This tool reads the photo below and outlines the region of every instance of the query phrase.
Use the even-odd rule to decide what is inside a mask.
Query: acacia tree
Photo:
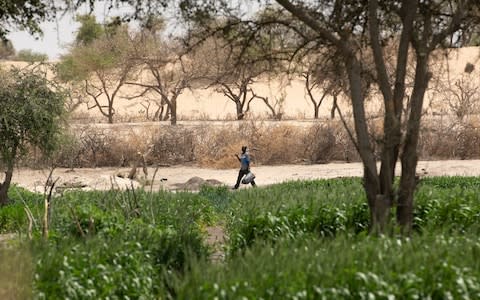
[[[35,147],[48,154],[52,152],[57,144],[57,137],[61,128],[61,119],[64,112],[64,93],[51,86],[43,74],[30,70],[13,69],[7,72],[2,71],[0,75],[2,82],[0,89],[0,141],[0,160],[6,176],[0,186],[0,205],[5,205],[8,201],[8,192],[13,174],[15,162],[26,153],[29,147]]]
[[[195,52],[191,52],[186,56],[183,48],[179,43],[172,40],[166,40],[161,36],[162,24],[155,26],[151,20],[141,31],[137,33],[135,38],[131,40],[131,52],[130,56],[136,63],[136,67],[142,75],[138,80],[126,82],[130,85],[134,85],[141,88],[139,95],[128,98],[140,97],[144,97],[149,93],[157,96],[155,102],[158,108],[156,115],[158,118],[164,116],[163,120],[170,120],[171,125],[177,125],[177,113],[178,97],[187,89],[192,87],[199,76],[198,74],[201,68],[198,65],[199,60],[194,57]],[[163,116],[163,108],[166,104],[167,110]]]
[[[318,120],[321,104],[322,106],[324,100],[330,95],[333,99],[331,114],[332,119],[334,118],[336,109],[338,108],[337,101],[339,94],[346,91],[345,85],[344,81],[336,68],[335,62],[332,61],[328,55],[308,55],[303,61],[299,63],[300,75],[304,80],[306,93],[313,107],[313,118]]]
[[[253,62],[239,61],[237,56],[242,49],[227,41],[222,36],[218,36],[213,32],[210,37],[201,40],[204,37],[200,37],[200,41],[195,47],[199,52],[205,55],[203,67],[204,69],[204,88],[212,88],[218,93],[222,94],[235,105],[235,118],[238,120],[243,120],[250,109],[251,102],[257,97],[254,92],[252,85],[257,81],[257,77],[263,73],[259,65],[255,65]],[[195,37],[191,37],[192,40],[198,36],[197,32]],[[215,20],[211,23],[217,23]]]
[[[252,86],[258,74],[253,73],[248,65],[243,65],[231,68],[224,68],[230,71],[218,75],[214,80],[212,85],[217,87],[214,89],[225,96],[235,104],[236,120],[243,120],[245,116],[249,111],[251,102],[257,97],[254,92]]]
[[[222,94],[235,104],[236,120],[242,120],[249,111],[252,101],[256,99],[262,100],[275,118],[280,116],[281,99],[277,98],[274,104],[267,97],[257,94],[253,84],[270,80],[276,77],[284,67],[278,53],[286,40],[285,31],[273,25],[269,28],[257,27],[258,30],[234,16],[230,15],[224,18],[216,16],[204,19],[197,19],[192,30],[188,33],[186,43],[194,49],[203,48],[209,63],[205,64],[207,88],[214,88],[216,92]],[[264,20],[271,17],[269,10],[262,10],[253,17],[253,24],[260,22],[269,22]],[[206,25],[209,30],[202,30]]]
[[[281,120],[283,116],[284,112],[284,104],[286,100],[286,93],[284,89],[280,94],[279,96],[275,96],[273,97],[273,101],[271,101],[271,98],[263,96],[257,95],[254,92],[253,95],[254,97],[259,99],[263,101],[267,107],[270,112],[270,117],[274,120]]]
[[[371,213],[372,225],[383,227],[389,208],[396,203],[397,221],[406,231],[410,231],[413,219],[413,194],[416,184],[415,175],[417,160],[417,148],[424,94],[428,86],[428,82],[432,75],[429,71],[429,58],[432,52],[443,44],[448,37],[461,29],[468,30],[468,12],[479,8],[475,1],[436,1],[435,5],[429,2],[421,2],[410,0],[388,3],[380,3],[376,0],[371,0],[361,5],[334,5],[331,12],[320,11],[320,6],[314,12],[288,0],[277,0],[279,4],[311,28],[328,46],[332,47],[343,61],[347,72],[354,118],[356,136],[355,143],[364,164],[364,184]],[[364,95],[362,83],[363,68],[361,53],[364,49],[358,44],[360,38],[366,43],[374,58],[376,80],[383,97],[385,111],[383,145],[380,170],[378,170],[371,143],[368,138],[369,134],[365,116]],[[396,58],[397,64],[393,71],[396,80],[391,81],[386,65],[382,42],[391,37],[384,33],[393,33],[400,36]],[[410,97],[410,111],[405,115],[401,114],[406,97],[405,79],[408,57],[412,54],[415,58],[415,79]],[[402,154],[400,158],[402,167],[399,190],[395,192],[393,184],[396,163],[399,158],[400,150]],[[402,132],[402,118],[406,118],[407,126],[406,131]],[[335,1],[331,4],[339,4]]]
[[[88,31],[80,30],[81,36],[77,37],[77,41],[68,54],[63,57],[57,68],[59,79],[70,83],[72,86],[81,87],[83,93],[90,100],[88,109],[97,109],[103,116],[107,118],[108,123],[113,123],[115,114],[115,100],[118,98],[120,90],[131,77],[136,75],[132,72],[135,64],[134,60],[130,59],[129,41],[130,39],[127,26],[123,25],[119,25],[108,32]],[[90,18],[83,18],[85,26],[92,27]]]

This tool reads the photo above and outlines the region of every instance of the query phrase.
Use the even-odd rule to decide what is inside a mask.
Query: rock
[[[219,186],[224,184],[218,180],[214,179],[208,179],[206,180],[200,177],[195,176],[191,178],[184,183],[172,184],[177,188],[175,189],[184,190],[199,190],[203,185],[214,186]]]

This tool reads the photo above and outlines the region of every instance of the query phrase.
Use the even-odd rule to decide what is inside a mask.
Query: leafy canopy
[[[31,33],[37,34],[41,33],[41,29],[39,26],[40,22],[46,19],[53,10],[45,1],[41,0],[0,0],[0,39],[5,40],[7,35],[12,28],[16,27],[27,30]]]
[[[0,141],[0,157],[1,161],[8,164],[12,164],[18,155],[24,154],[27,150],[29,146],[37,147],[45,153],[49,153],[53,151],[57,143],[57,138],[61,128],[61,119],[64,112],[64,96],[63,92],[51,86],[43,74],[38,72],[29,70],[12,69],[9,71],[0,70],[0,78],[2,82],[0,89]]]

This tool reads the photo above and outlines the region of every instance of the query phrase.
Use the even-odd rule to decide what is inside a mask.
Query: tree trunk
[[[402,165],[402,173],[400,181],[400,186],[397,211],[397,221],[405,234],[410,234],[413,221],[413,197],[416,186],[416,169],[418,158],[417,153],[417,149],[420,127],[420,123],[424,97],[430,76],[428,72],[428,55],[422,55],[421,53],[417,55],[417,63],[415,73],[415,82],[411,98],[410,117],[408,121],[407,130],[404,147],[401,159]]]
[[[314,119],[318,119],[319,117],[319,106],[315,105],[314,106]]]
[[[5,178],[4,182],[0,184],[0,206],[4,206],[4,205],[8,204],[9,200],[8,196],[8,192],[13,174],[13,163],[9,163],[7,169],[5,173]]]
[[[333,97],[333,102],[332,107],[330,112],[330,116],[332,120],[335,118],[335,112],[337,108],[337,95],[334,94]]]
[[[241,102],[239,101],[234,102],[236,103],[236,108],[237,120],[243,120],[244,118],[243,108]]]
[[[108,108],[108,122],[109,124],[113,124],[114,120],[113,119],[114,114],[113,107],[110,105]]]
[[[176,125],[177,123],[177,105],[176,98],[172,98],[174,99],[171,99],[171,103],[170,108],[171,119],[170,121],[171,125]]]
[[[162,119],[164,121],[168,121],[170,117],[171,113],[171,107],[168,103],[166,109],[166,110],[164,115]]]
[[[369,138],[368,129],[366,119],[364,103],[364,94],[362,90],[361,70],[360,65],[356,57],[350,53],[344,53],[347,72],[350,85],[350,91],[353,111],[356,136],[356,143],[360,157],[364,166],[364,188],[367,196],[370,213],[370,220],[371,230],[378,228],[377,217],[378,214],[376,210],[379,207],[377,197],[380,193],[380,184],[377,169],[376,162]],[[377,230],[383,231],[383,227]],[[381,205],[383,208],[385,205]]]

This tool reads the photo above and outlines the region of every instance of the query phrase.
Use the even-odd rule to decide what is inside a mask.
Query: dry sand
[[[259,186],[263,186],[287,181],[356,176],[362,176],[362,163],[328,163],[330,164],[306,165],[256,166],[251,167],[256,176],[256,181]],[[90,168],[70,170],[58,168],[54,170],[53,179],[58,179],[56,186],[63,187],[73,187],[85,189],[94,189],[105,190],[113,187],[117,188],[138,187],[143,180],[133,181],[115,176],[119,174],[124,174],[128,172],[127,168],[122,169],[116,168]],[[158,169],[153,186],[153,190],[163,189],[176,190],[193,177],[199,177],[203,179],[214,179],[228,186],[233,186],[237,176],[237,169],[229,169],[223,170],[199,168],[187,166],[175,166]],[[449,160],[447,161],[422,161],[418,163],[417,173],[426,176],[456,175],[461,176],[480,176],[480,160]],[[32,191],[43,192],[48,175],[48,170],[41,170],[21,169],[14,172],[13,182]],[[153,177],[154,169],[148,169],[149,179]],[[160,178],[166,178],[166,181],[160,182]],[[150,185],[145,187],[150,190]],[[242,186],[243,189],[250,186]]]

